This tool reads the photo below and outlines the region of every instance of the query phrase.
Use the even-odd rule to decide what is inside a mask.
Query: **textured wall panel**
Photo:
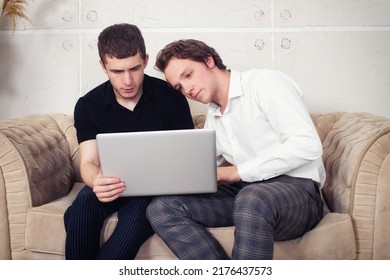
[[[380,32],[358,32],[346,31],[344,32],[308,32],[280,33],[275,36],[275,60],[276,68],[286,72],[295,78],[305,92],[305,99],[311,110],[325,112],[340,110],[351,111],[369,111],[375,114],[390,117],[390,33],[386,31]]]
[[[321,26],[325,27],[344,26],[375,26],[390,25],[390,19],[389,15],[390,9],[390,1],[386,0],[335,0],[278,0],[274,1],[274,14],[275,26],[283,26],[287,27],[296,26]]]
[[[174,0],[154,1],[132,0],[101,1],[96,0],[90,1],[83,1],[81,9],[82,10],[81,21],[83,27],[102,27],[119,22],[127,22],[134,23],[142,27],[165,28],[180,28],[235,27],[242,27],[269,26],[271,22],[270,9],[270,1],[262,0],[218,0],[214,1],[206,0],[184,0],[178,1]]]
[[[46,29],[59,29],[78,28],[79,18],[79,0],[27,0],[25,5],[23,4],[25,14],[27,15],[29,20],[23,19],[17,23],[17,30]],[[3,19],[0,23],[0,30],[13,28],[11,22],[7,19]]]
[[[21,35],[15,34],[11,36],[0,34],[0,60],[2,65],[6,65],[8,67],[0,67],[0,102],[1,106],[0,115],[0,119],[21,116],[30,113],[47,113],[51,112],[68,113],[73,112],[74,103],[78,95],[78,70],[79,66],[78,59],[78,35],[64,34],[35,34]]]

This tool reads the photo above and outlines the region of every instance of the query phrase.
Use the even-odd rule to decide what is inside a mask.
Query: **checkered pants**
[[[235,226],[235,238],[232,255],[232,259],[273,259],[273,242],[298,238],[314,227],[321,219],[323,215],[323,204],[316,183],[309,179],[280,176],[269,180],[250,184],[246,183],[226,184],[220,185],[217,192],[213,194],[156,197],[149,205],[147,211],[147,216],[154,230],[164,241],[179,259],[228,259],[229,257],[216,239],[207,231],[205,227],[214,227]]]

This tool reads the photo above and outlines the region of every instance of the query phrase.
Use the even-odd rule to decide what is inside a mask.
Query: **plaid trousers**
[[[173,196],[163,196],[154,198],[147,208],[147,217],[155,231],[179,259],[191,259],[195,260],[210,259],[230,259],[217,240],[207,231],[206,227],[214,227],[235,226],[234,243],[232,255],[232,259],[272,259],[274,241],[280,241],[298,238],[311,229],[320,221],[323,215],[323,205],[316,182],[309,179],[292,177],[283,175],[265,181],[249,183],[220,184],[216,193],[208,194]]]

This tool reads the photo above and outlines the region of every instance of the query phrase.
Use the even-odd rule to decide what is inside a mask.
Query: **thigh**
[[[130,197],[125,200],[121,201],[120,209],[118,209],[118,219],[126,222],[130,222],[134,219],[138,220],[139,219],[144,219],[146,216],[146,211],[148,204],[149,206],[150,201],[152,201],[153,197]]]
[[[247,186],[237,195],[235,207],[238,215],[237,218],[242,220],[245,215],[249,223],[237,222],[243,226],[250,227],[257,226],[262,227],[261,223],[271,227],[274,240],[286,240],[296,238],[302,235],[316,225],[322,217],[322,203],[318,192],[316,192],[316,185],[312,180],[301,178],[295,178],[287,176],[280,176],[276,178]]]
[[[64,217],[66,225],[72,215],[77,217],[84,216],[89,217],[94,216],[98,216],[104,220],[108,216],[120,209],[129,202],[131,198],[127,197],[121,197],[112,202],[104,203],[100,202],[93,191],[89,186],[84,186],[80,191],[70,207],[67,210]]]
[[[160,214],[173,217],[178,216],[185,216],[189,218],[193,221],[205,227],[216,227],[233,225],[232,214],[233,216],[234,199],[236,195],[241,188],[241,186],[233,184],[224,184],[218,186],[218,189],[216,193],[208,194],[173,196],[164,196],[155,198],[149,206],[148,210],[150,219],[153,219],[152,216],[156,217]]]

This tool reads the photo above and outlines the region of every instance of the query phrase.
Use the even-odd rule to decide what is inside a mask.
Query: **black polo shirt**
[[[117,101],[111,83],[108,81],[98,86],[79,99],[75,106],[74,117],[76,130],[79,143],[87,140],[96,139],[97,133],[125,132],[148,131],[180,129],[187,129],[194,128],[189,106],[186,98],[179,92],[173,89],[167,82],[144,74],[143,93],[133,111],[121,106]]]

